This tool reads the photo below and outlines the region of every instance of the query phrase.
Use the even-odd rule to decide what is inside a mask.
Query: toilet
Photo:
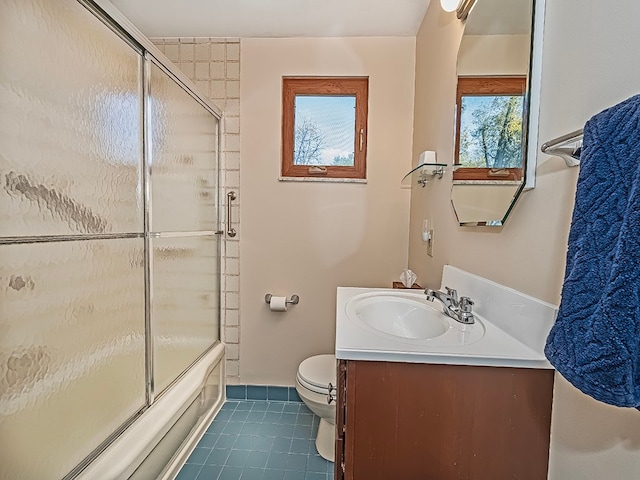
[[[336,386],[336,356],[328,354],[310,357],[301,362],[298,368],[296,378],[296,391],[302,400],[312,412],[321,417],[315,444],[318,452],[325,459],[333,462],[335,455],[334,445],[335,441],[336,402],[328,403],[329,385]],[[335,390],[333,394],[335,399]]]

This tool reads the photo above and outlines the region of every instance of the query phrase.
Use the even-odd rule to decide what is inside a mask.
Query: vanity
[[[474,324],[463,324],[444,315],[440,302],[428,302],[423,292],[382,289],[338,288],[336,354],[338,361],[335,479],[402,480],[505,479],[542,480],[547,478],[554,371],[543,355],[544,341],[555,318],[556,307],[485,279],[445,265],[442,284],[474,299]]]

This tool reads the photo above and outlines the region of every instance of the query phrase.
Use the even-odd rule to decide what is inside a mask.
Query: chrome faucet
[[[439,300],[443,305],[443,313],[457,321],[464,324],[471,324],[475,323],[475,319],[472,310],[474,302],[468,297],[463,296],[458,299],[457,291],[448,287],[445,287],[446,293],[438,290],[425,289],[426,299],[430,301]]]

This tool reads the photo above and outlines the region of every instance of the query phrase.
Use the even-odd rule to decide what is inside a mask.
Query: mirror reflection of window
[[[523,175],[523,160],[524,152],[523,127],[525,115],[524,102],[526,87],[526,77],[509,77],[505,78],[493,77],[462,77],[458,79],[457,100],[457,112],[455,165],[459,166],[454,173],[454,179],[499,179],[520,180]]]

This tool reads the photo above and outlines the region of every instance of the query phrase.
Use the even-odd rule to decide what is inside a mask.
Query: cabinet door
[[[552,370],[391,363],[381,362],[348,361],[344,448],[346,479],[387,480],[395,478],[406,480],[477,480],[517,478],[521,480],[542,480],[547,478],[553,375]]]
[[[337,383],[336,428],[335,453],[335,467],[334,480],[343,480],[345,467],[344,459],[345,435],[345,430],[347,375],[347,361],[341,359],[337,365]]]

